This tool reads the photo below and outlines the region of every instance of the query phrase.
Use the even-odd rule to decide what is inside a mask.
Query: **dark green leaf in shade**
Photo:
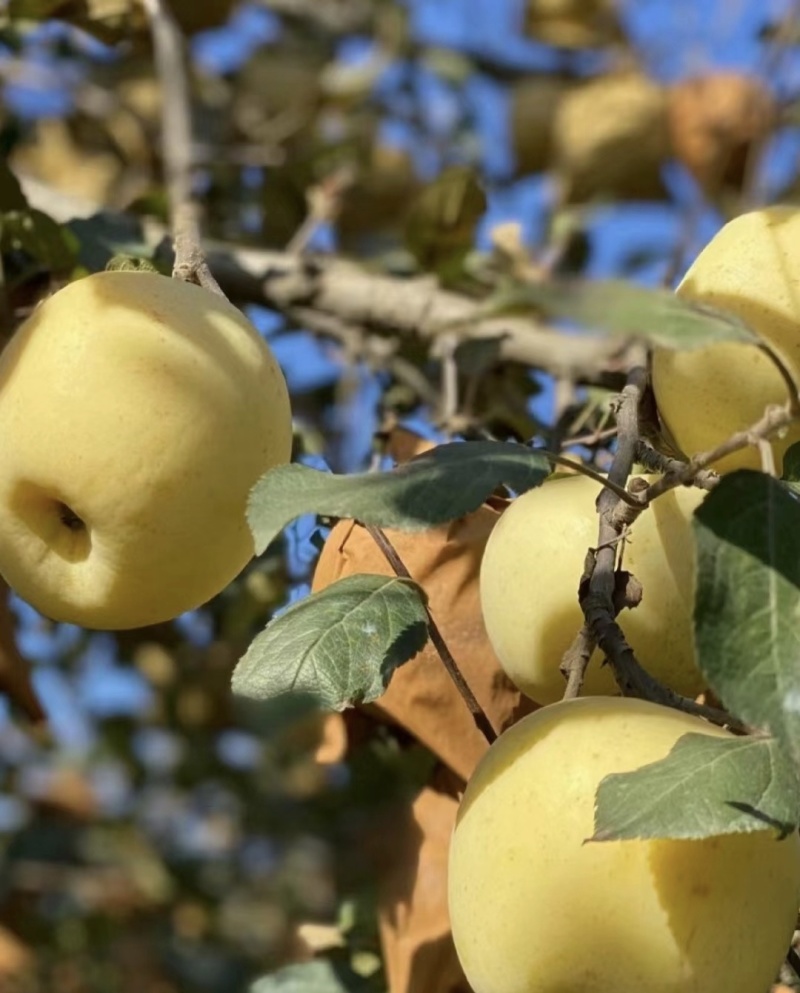
[[[785,453],[783,459],[783,480],[791,484],[792,488],[796,490],[800,485],[800,442],[792,445]]]
[[[544,456],[522,445],[488,441],[475,441],[442,445],[390,471],[339,476],[295,464],[279,467],[266,473],[251,491],[248,507],[248,519],[258,555],[262,553],[288,523],[300,515],[311,513],[334,517],[354,518],[366,524],[408,530],[421,530],[456,519],[477,509],[503,482],[519,493],[538,486],[549,474],[549,465]]]
[[[69,222],[66,226],[77,238],[80,246],[79,253],[79,262],[92,272],[103,270],[114,256],[120,255],[145,256],[149,254],[141,220],[129,214],[115,214],[102,212],[87,218],[78,218]]]
[[[0,159],[0,217],[11,211],[22,211],[28,209],[28,205],[18,180],[7,164]]]
[[[46,214],[36,209],[28,209],[7,211],[0,216],[0,243],[3,251],[21,250],[54,272],[68,272],[76,263],[79,245],[76,238],[66,227],[57,223]]]
[[[74,13],[83,6],[78,0],[9,0],[8,14],[12,19],[31,20],[43,20],[58,16],[68,16]]]
[[[691,349],[722,341],[759,342],[758,337],[736,316],[696,302],[689,302],[664,289],[651,289],[618,280],[599,281],[562,280],[530,284],[516,285],[502,289],[489,299],[482,311],[487,316],[532,311],[552,319],[563,320],[591,331],[642,339],[652,344],[677,349]]]
[[[697,839],[716,835],[770,829],[782,836],[794,830],[800,822],[798,783],[791,763],[775,739],[759,737],[723,738],[700,734],[687,734],[677,742],[667,757],[632,772],[609,775],[600,783],[597,794],[594,841],[629,839]]]
[[[697,583],[695,605],[696,641],[699,665],[712,688],[729,710],[748,724],[771,732],[791,754],[800,768],[800,499],[788,485],[759,472],[744,470],[725,476],[696,512],[694,524],[697,547]]]
[[[485,372],[500,362],[504,339],[502,335],[496,336],[463,340],[455,349],[454,356],[459,371],[465,375],[472,376],[477,376]]]
[[[371,702],[383,694],[395,668],[412,658],[426,643],[428,635],[424,593],[414,583],[400,578],[363,574],[345,578],[291,606],[268,624],[264,631],[256,637],[234,671],[233,690],[237,695],[256,700],[265,700],[296,692],[313,694],[323,708],[339,711],[357,702]]]

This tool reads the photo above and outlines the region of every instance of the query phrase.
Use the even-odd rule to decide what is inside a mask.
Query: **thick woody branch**
[[[278,253],[261,253],[265,267],[263,289],[265,300],[290,316],[295,308],[302,307],[307,317],[309,309],[338,316],[350,324],[381,331],[417,335],[430,343],[459,325],[459,334],[468,339],[498,339],[500,360],[515,361],[567,377],[596,376],[599,370],[610,365],[620,367],[626,343],[618,339],[569,336],[532,318],[518,316],[481,318],[481,302],[441,288],[433,277],[400,278],[371,272],[356,263],[331,257],[297,258]]]

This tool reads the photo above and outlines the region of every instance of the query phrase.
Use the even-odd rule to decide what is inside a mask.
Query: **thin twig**
[[[578,446],[593,447],[600,444],[605,441],[609,441],[615,437],[618,429],[614,426],[608,428],[596,430],[564,439],[561,443],[561,448],[568,448]]]
[[[306,216],[287,244],[286,249],[288,254],[299,255],[305,252],[321,225],[331,222],[337,215],[340,209],[342,196],[355,179],[350,168],[342,168],[333,173],[321,182],[310,187],[306,192],[308,211]]]
[[[745,430],[736,433],[712,450],[694,456],[686,463],[677,463],[681,467],[665,475],[648,487],[643,496],[647,504],[675,487],[692,483],[696,477],[714,463],[726,456],[767,439],[777,432],[796,422],[799,416],[792,402],[783,407],[775,405],[768,407],[761,419]]]
[[[184,37],[165,0],[141,0],[149,21],[154,45],[156,66],[163,96],[162,113],[162,151],[175,256],[173,277],[197,284],[220,295],[224,294],[209,268],[202,250],[198,208],[192,196],[192,142],[191,109]]]
[[[686,469],[687,463],[663,454],[655,449],[648,442],[641,440],[637,450],[636,461],[642,465],[648,472],[663,475],[682,472]],[[718,484],[720,477],[716,471],[709,469],[700,469],[687,484],[706,490],[711,490]]]
[[[438,419],[441,424],[451,430],[459,409],[459,389],[458,370],[455,355],[458,344],[458,338],[453,334],[443,333],[436,341],[431,351],[432,356],[437,357],[440,362],[441,399],[439,404]]]
[[[633,509],[641,511],[644,505],[641,500],[626,490],[624,486],[607,476],[588,466],[569,457],[557,454],[544,449],[531,449],[541,455],[551,463],[568,468],[578,474],[586,476],[599,484],[603,490],[607,490],[619,500]]]
[[[464,678],[441,633],[430,611],[426,605],[430,638],[447,671],[471,713],[476,726],[490,745],[498,736],[489,719]],[[365,525],[367,531],[373,539],[396,575],[403,578],[414,580],[404,563],[381,528],[371,525]]]

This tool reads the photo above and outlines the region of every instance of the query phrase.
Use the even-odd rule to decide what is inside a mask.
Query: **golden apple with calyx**
[[[696,718],[645,701],[606,697],[575,699],[540,709],[505,732],[492,746],[471,778],[460,806],[449,855],[449,910],[457,954],[474,993],[767,993],[792,939],[800,896],[800,840],[796,832],[780,841],[771,830],[687,840],[632,840],[585,843],[594,835],[595,790],[606,775],[634,770],[666,757],[677,740],[690,731],[724,738],[729,734]]]
[[[578,598],[578,587],[587,550],[597,544],[598,519],[594,503],[601,489],[598,483],[582,474],[554,478],[516,498],[494,527],[483,556],[480,580],[481,603],[487,634],[504,671],[525,694],[540,704],[553,703],[562,696],[566,685],[558,665],[584,621]],[[704,683],[696,664],[693,638],[694,548],[690,517],[705,495],[697,488],[678,488],[659,497],[632,523],[621,566],[633,573],[644,589],[640,605],[620,612],[619,624],[639,660],[652,675],[683,695],[697,695]],[[596,650],[586,673],[586,694],[616,693],[617,689],[610,667],[601,666],[602,654]]]
[[[731,312],[741,318],[777,356],[791,376],[800,376],[800,209],[790,206],[774,206],[738,216],[722,228],[695,260],[676,291],[680,297]],[[659,346],[652,355],[652,382],[657,406],[666,433],[687,456],[711,450],[737,432],[746,429],[760,419],[769,405],[786,403],[789,398],[788,386],[774,360],[754,343],[723,342],[695,349],[674,351]],[[759,450],[751,446],[718,460],[713,466],[720,473],[743,467],[761,468]],[[800,425],[794,425],[771,443],[779,471],[786,448],[800,440]]]
[[[249,321],[227,300],[198,286],[152,273],[116,271],[95,274],[67,285],[39,306],[14,336],[0,358],[0,573],[18,594],[50,618],[100,629],[125,629],[164,621],[208,601],[231,581],[255,553],[245,514],[248,493],[262,473],[290,457],[292,430],[287,388],[276,360]]]

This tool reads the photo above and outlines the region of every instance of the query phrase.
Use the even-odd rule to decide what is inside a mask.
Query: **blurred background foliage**
[[[800,9],[788,0],[262,0],[172,0],[191,52],[197,194],[213,241],[256,250],[337,252],[359,260],[370,272],[429,275],[439,285],[472,297],[513,265],[589,277],[625,276],[650,285],[672,284],[725,218],[759,202],[796,197],[800,172]],[[414,794],[431,769],[423,748],[377,723],[345,753],[340,724],[319,722],[303,699],[260,711],[242,709],[229,693],[230,671],[249,641],[274,612],[307,592],[326,523],[304,517],[214,603],[171,624],[114,636],[50,623],[14,600],[19,641],[49,715],[51,741],[36,735],[6,707],[0,714],[0,989],[73,993],[216,993],[247,990],[260,977],[323,949],[312,978],[314,989],[384,990],[372,902],[374,885],[358,842],[400,797]],[[159,133],[160,91],[143,13],[135,0],[9,0],[0,10],[0,150],[30,199],[0,165],[0,312],[5,335],[50,285],[142,241],[142,224],[166,220]],[[341,473],[382,466],[396,427],[430,438],[493,436],[544,440],[604,465],[613,366],[576,380],[498,361],[492,342],[453,347],[335,325],[329,334],[286,317],[235,286],[231,292],[272,344],[294,395],[298,458]]]

